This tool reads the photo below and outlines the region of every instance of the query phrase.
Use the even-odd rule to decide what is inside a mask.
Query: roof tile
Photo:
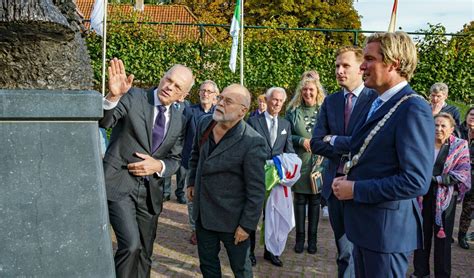
[[[152,5],[144,4],[144,12],[137,12],[137,20],[147,22],[163,22],[186,23],[198,23],[198,19],[186,6],[180,5]],[[153,28],[156,29],[159,35],[163,36],[165,31],[173,37],[179,39],[187,39],[196,40],[200,38],[200,34],[198,26],[171,25],[153,25]],[[108,18],[111,19],[127,21],[132,19],[132,17],[134,10],[133,6],[129,4],[114,4],[108,3]],[[76,4],[77,8],[87,22],[84,22],[85,27],[88,29],[90,25],[89,20],[95,0],[76,0]],[[208,40],[213,37],[206,30],[205,39]]]

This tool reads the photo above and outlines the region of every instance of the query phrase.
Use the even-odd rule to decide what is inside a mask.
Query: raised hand
[[[106,97],[109,100],[115,102],[119,100],[131,87],[133,82],[134,77],[132,74],[127,77],[124,65],[121,59],[113,58],[110,62],[108,69],[109,77],[109,92]]]

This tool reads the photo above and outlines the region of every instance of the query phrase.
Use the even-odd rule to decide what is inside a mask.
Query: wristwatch
[[[330,142],[332,137],[334,136],[330,135],[327,135],[323,138],[323,142],[328,143]]]

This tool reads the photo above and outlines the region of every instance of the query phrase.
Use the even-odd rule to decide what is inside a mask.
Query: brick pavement
[[[155,242],[151,277],[202,277],[200,272],[196,246],[189,244],[189,239],[191,231],[188,224],[187,207],[177,203],[174,198],[170,201],[166,202],[158,223],[157,237]],[[263,247],[257,245],[256,251],[257,261],[257,266],[253,268],[255,277],[336,277],[337,271],[335,263],[336,249],[332,232],[328,219],[321,217],[318,229],[318,251],[314,256],[305,252],[301,254],[294,253],[292,249],[295,241],[295,230],[289,236],[285,252],[281,256],[284,264],[283,268],[275,267],[263,259]],[[452,277],[474,277],[474,242],[471,242],[471,249],[465,250],[459,247],[456,242],[452,246]],[[233,277],[225,252],[223,245],[220,254],[223,277]],[[458,205],[455,218],[459,220],[460,205]],[[456,237],[458,224],[456,220],[455,232]],[[411,263],[408,274],[413,271]],[[472,224],[470,231],[474,230]],[[116,244],[114,239],[114,249]]]

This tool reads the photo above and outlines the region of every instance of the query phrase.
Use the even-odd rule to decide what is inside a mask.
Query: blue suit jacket
[[[216,106],[212,106],[208,112],[205,112],[200,104],[196,104],[194,105],[188,106],[184,109],[183,114],[185,118],[186,128],[182,154],[181,167],[182,165],[185,169],[189,169],[188,164],[191,154],[193,141],[199,121],[205,115],[213,114]]]
[[[324,167],[322,196],[327,200],[332,192],[331,185],[336,173],[343,154],[348,154],[350,150],[350,139],[355,126],[361,121],[365,121],[368,112],[373,101],[377,96],[376,92],[365,87],[360,94],[353,109],[348,126],[348,130],[344,132],[344,115],[345,101],[344,92],[340,91],[325,98],[320,110],[318,120],[311,139],[311,148],[313,153],[327,157],[326,167]],[[327,135],[338,135],[333,146],[327,143],[323,142],[323,138]]]
[[[428,192],[434,161],[434,122],[430,107],[425,100],[414,97],[403,102],[370,143],[356,166],[352,168],[348,176],[348,180],[355,181],[353,200],[344,202],[344,220],[346,233],[350,241],[357,245],[377,252],[388,253],[408,252],[418,248],[422,247],[422,220],[419,208],[415,198]],[[351,154],[356,154],[362,146],[365,139],[381,118],[404,96],[415,93],[408,84],[377,110],[367,122],[362,122],[353,133],[351,144]]]

